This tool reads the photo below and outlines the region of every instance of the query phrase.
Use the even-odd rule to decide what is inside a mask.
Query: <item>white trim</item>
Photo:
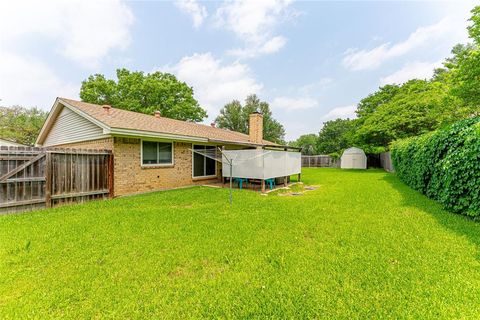
[[[80,139],[72,140],[67,142],[54,144],[48,144],[50,145],[41,144],[45,147],[53,147],[58,146],[67,145],[75,143],[87,142],[111,138],[111,136],[109,135],[105,135],[94,138],[84,139]],[[76,148],[74,147],[69,147],[72,148]],[[67,147],[68,149],[68,146]]]
[[[143,145],[144,139],[141,139],[140,148],[141,161],[140,163],[141,167],[149,168],[156,167],[171,167],[175,165],[175,153],[174,142],[172,141],[156,141],[146,140],[144,141],[157,143],[157,159],[158,157],[158,143],[161,142],[166,143],[170,143],[172,148],[170,149],[172,150],[171,155],[171,162],[169,163],[143,164]]]
[[[192,144],[192,179],[204,179],[213,178],[217,177],[217,162],[218,161],[214,160],[215,166],[215,173],[216,174],[212,175],[194,176],[194,154],[195,146],[212,146],[216,147],[215,145],[211,144]],[[206,171],[206,161],[204,161],[204,174]],[[206,159],[208,158],[204,156],[205,160]]]
[[[105,133],[113,135],[131,136],[140,138],[144,137],[151,138],[167,139],[170,140],[181,141],[208,142],[208,139],[204,138],[195,137],[170,134],[163,133],[159,133],[148,131],[135,130],[131,129],[111,128]]]
[[[42,144],[44,143],[40,143],[40,141],[44,142],[44,140],[45,140],[43,136],[47,127],[58,107],[59,103],[58,104],[59,100],[57,97],[44,123],[35,142],[36,147],[37,146]]]

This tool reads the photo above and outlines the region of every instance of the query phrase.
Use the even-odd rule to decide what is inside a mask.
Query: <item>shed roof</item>
[[[355,147],[353,147],[346,149],[343,153],[343,155],[354,154],[363,154],[363,155],[365,154],[363,150],[359,148]]]

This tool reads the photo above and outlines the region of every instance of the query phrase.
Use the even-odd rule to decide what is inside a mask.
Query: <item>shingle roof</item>
[[[151,132],[203,138],[227,142],[247,144],[253,144],[249,140],[249,136],[245,134],[233,131],[217,128],[207,125],[172,119],[163,117],[157,118],[153,115],[148,115],[144,114],[111,107],[108,114],[104,111],[103,106],[74,100],[63,98],[58,98],[60,102],[67,104],[68,106],[76,108],[93,118],[111,128],[137,130]],[[264,145],[276,146],[276,144],[266,140],[262,140]]]

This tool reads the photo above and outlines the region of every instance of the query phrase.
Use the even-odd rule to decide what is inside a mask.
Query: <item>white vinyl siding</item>
[[[109,136],[103,134],[103,129],[95,124],[74,112],[64,106],[52,127],[48,133],[43,145],[44,146],[51,146],[98,139],[104,138]]]

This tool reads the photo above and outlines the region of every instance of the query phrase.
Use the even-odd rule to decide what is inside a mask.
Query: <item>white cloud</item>
[[[113,49],[125,49],[130,42],[130,27],[134,20],[133,15],[128,6],[118,0],[102,1],[62,1],[58,0],[40,1],[30,1],[20,0],[18,1],[6,1],[0,2],[0,26],[2,41],[2,47],[13,48],[23,41],[27,43],[34,37],[52,41],[52,46],[60,51],[63,56],[84,66],[91,67],[96,67],[105,56]]]
[[[277,52],[287,44],[287,39],[281,36],[275,36],[264,43],[260,45],[238,49],[232,49],[227,51],[227,54],[241,58],[252,58],[261,55],[266,54],[264,55],[271,54]]]
[[[385,77],[380,80],[381,85],[392,84],[401,84],[409,80],[414,79],[428,79],[432,77],[434,69],[442,66],[442,61],[433,62],[420,62],[416,61],[414,62],[405,64],[402,68],[391,74]]]
[[[195,0],[176,0],[175,5],[182,11],[191,16],[193,23],[194,27],[197,28],[201,26],[204,20],[208,15],[207,10],[205,6],[201,5]]]
[[[262,53],[269,54],[274,53],[278,51],[286,45],[287,39],[281,36],[277,36],[272,38],[263,44],[259,51]]]
[[[292,110],[302,110],[312,108],[318,106],[318,101],[314,99],[307,97],[294,98],[286,97],[278,97],[273,100],[271,104],[274,109],[281,109],[289,111]]]
[[[349,118],[351,119],[356,117],[355,111],[356,109],[356,105],[353,105],[349,106],[337,107],[331,110],[321,118],[325,121],[332,120],[334,120],[338,118],[340,118],[344,119]]]
[[[333,79],[328,77],[324,77],[317,81],[306,85],[304,85],[299,88],[298,89],[299,93],[303,94],[304,95],[310,95],[317,94],[321,92],[330,86],[334,81]]]
[[[350,48],[345,52],[345,56],[342,62],[347,69],[354,70],[360,70],[375,69],[387,61],[405,55],[421,48],[434,48],[438,45],[448,48],[450,48],[457,43],[466,42],[468,38],[466,30],[466,22],[464,16],[451,16],[443,19],[435,24],[419,28],[415,31],[405,40],[394,44],[390,43],[384,43],[370,50],[364,49],[360,50],[356,48]]]
[[[288,42],[284,36],[274,36],[273,32],[276,26],[281,22],[291,17],[292,13],[287,9],[292,2],[291,0],[234,0],[236,1],[226,2],[217,10],[216,15],[217,25],[226,28],[236,34],[238,38],[245,42],[245,48],[230,50],[228,54],[244,57],[252,57],[263,54],[270,54],[278,51]]]
[[[57,0],[39,1],[18,0],[20,1],[0,1],[0,86],[0,94],[1,104],[6,105],[19,104],[25,106],[37,106],[43,109],[49,109],[56,96],[78,98],[79,83],[73,84],[63,79],[53,70],[56,64],[48,65],[40,56],[49,55],[51,60],[56,62],[58,53],[62,56],[84,67],[98,67],[102,59],[108,56],[111,51],[124,48],[130,43],[130,27],[133,22],[133,15],[128,6],[118,0],[104,1],[61,1]],[[28,46],[33,42],[40,42],[43,47],[33,49]]]
[[[79,84],[75,85],[63,81],[46,65],[37,59],[30,57],[23,57],[16,55],[5,53],[0,53],[0,105],[8,106],[15,105],[20,105],[28,107],[36,106],[42,109],[47,110],[51,107],[56,96],[61,96],[74,98],[78,97]]]
[[[205,53],[203,54],[196,54],[182,58],[177,64],[164,66],[161,71],[173,73],[182,81],[193,87],[195,97],[199,102],[201,106],[207,109],[209,116],[213,119],[223,105],[229,102],[233,99],[244,100],[248,94],[261,92],[263,85],[257,82],[248,66],[239,62],[235,62],[228,64],[223,63],[220,59],[216,59],[211,53]]]

